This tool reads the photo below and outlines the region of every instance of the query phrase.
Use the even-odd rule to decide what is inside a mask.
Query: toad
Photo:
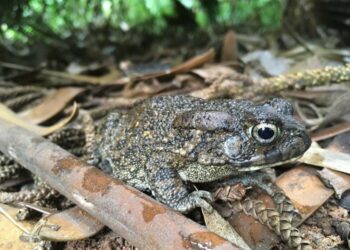
[[[243,100],[208,100],[187,96],[163,96],[149,99],[138,104],[125,114],[111,113],[99,127],[97,139],[94,148],[94,162],[103,170],[110,173],[116,178],[143,191],[150,191],[157,200],[180,212],[186,213],[198,206],[210,211],[212,208],[210,204],[211,196],[209,192],[204,190],[189,191],[185,183],[208,183],[235,178],[260,169],[280,165],[298,158],[309,148],[311,141],[309,136],[304,127],[294,118],[292,105],[288,101],[281,99],[273,99],[267,102],[259,104]],[[248,180],[258,179],[251,175]]]

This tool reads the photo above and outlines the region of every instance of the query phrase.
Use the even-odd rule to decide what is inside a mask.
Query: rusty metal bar
[[[239,249],[230,243],[214,233],[208,231],[203,227],[166,207],[137,190],[122,183],[106,175],[94,167],[90,166],[51,142],[29,131],[0,119],[0,151],[13,158],[31,171],[44,179],[53,187],[86,211],[133,244],[143,249]]]

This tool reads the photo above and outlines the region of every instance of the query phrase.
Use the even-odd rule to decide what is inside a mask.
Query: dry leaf
[[[33,227],[31,223],[27,221],[16,222],[15,217],[19,210],[19,208],[15,208],[4,204],[0,204],[0,249],[13,250],[19,250],[17,249],[26,250],[31,250],[35,248],[35,244],[21,241],[20,238],[24,232],[29,232]]]
[[[77,107],[76,103],[74,103],[72,112],[71,113],[68,117],[64,118],[55,124],[54,125],[45,127],[43,126],[34,125],[23,119],[22,119],[15,113],[4,105],[0,103],[0,118],[4,120],[15,124],[19,126],[27,129],[40,135],[44,136],[52,133],[55,131],[60,129],[70,122],[75,116],[76,115]]]
[[[202,210],[205,222],[206,225],[209,230],[228,240],[237,246],[241,249],[251,250],[249,249],[251,249],[247,244],[242,238],[226,220],[214,209],[212,213],[208,213],[203,208]]]
[[[325,202],[332,196],[333,190],[325,187],[325,186],[319,178],[315,169],[305,166],[301,165],[288,171],[279,176],[276,182],[277,186],[281,188],[284,192],[291,200],[296,208],[298,209],[301,216],[302,220],[297,222],[300,224],[307,218],[311,215]]]
[[[237,200],[241,200],[246,194],[246,188],[240,183],[238,183],[238,184],[230,186],[230,185],[218,188],[215,192],[213,196],[214,196],[214,200],[228,201],[232,202]]]
[[[223,62],[230,61],[234,61],[238,59],[238,46],[235,32],[232,30],[231,30],[226,33],[222,43],[221,54],[221,56],[220,61]]]
[[[18,116],[34,124],[39,124],[51,118],[56,115],[71,101],[79,94],[85,90],[83,88],[69,87],[61,88],[45,98],[39,105],[31,109],[25,111],[18,114]]]
[[[326,128],[313,133],[312,138],[313,141],[318,141],[328,139],[337,135],[343,133],[350,131],[350,122],[345,122]]]
[[[334,170],[324,168],[323,170],[319,171],[318,171],[320,176],[330,184],[334,190],[336,194],[336,196],[339,200],[341,198],[343,193],[348,190],[350,189],[350,176],[346,174],[336,171],[332,171]]]
[[[349,170],[350,160],[350,155],[348,154],[338,152],[334,152],[330,150],[320,148],[314,144],[313,142],[311,146],[298,161],[303,163],[321,167],[323,167],[335,170],[349,174],[350,174],[350,168]]]
[[[272,76],[276,76],[285,73],[289,70],[290,66],[293,61],[291,59],[280,57],[278,57],[269,51],[267,50],[256,50],[254,51],[249,53],[243,56],[242,59],[245,63],[248,63],[254,61],[258,61],[263,68],[268,74]]]
[[[191,72],[200,77],[207,83],[212,83],[221,77],[229,77],[238,73],[232,68],[224,65],[208,65],[208,66],[193,70]]]
[[[61,79],[66,79],[64,80],[71,81],[81,83],[95,84],[97,85],[112,84],[112,82],[120,76],[120,72],[114,71],[104,76],[98,77],[86,75],[79,75],[56,71],[52,70],[42,69],[41,68],[40,73],[45,76],[50,77]],[[3,67],[5,67],[26,71],[32,72],[33,71],[38,71],[37,69],[21,65],[10,63],[4,62],[0,62]]]
[[[181,64],[163,72],[153,73],[149,74],[145,74],[145,75],[132,78],[127,77],[125,78],[120,79],[115,82],[118,84],[124,84],[129,82],[140,81],[145,81],[154,78],[158,78],[162,77],[171,76],[175,74],[185,73],[204,64],[213,60],[215,56],[215,52],[213,48],[211,48],[205,52],[186,61]]]
[[[43,226],[39,232],[39,236],[44,239],[54,241],[64,241],[79,240],[87,238],[92,236],[98,233],[105,226],[97,220],[86,212],[81,209],[77,207],[75,207],[50,215],[41,219],[38,223],[45,225],[57,225],[59,230],[54,230],[50,227]]]
[[[350,189],[350,175],[329,169],[324,168],[323,170],[319,171],[318,171],[321,177],[330,185],[331,185],[335,192],[337,198],[340,200],[344,192]],[[337,136],[333,139],[330,145],[328,145],[327,149],[331,151],[337,152],[341,152],[349,154],[350,152],[349,141],[350,137],[350,133],[345,133],[345,134]]]
[[[350,92],[346,92],[338,97],[328,109],[326,115],[323,119],[321,123],[317,127],[325,126],[326,125],[341,117],[350,112]]]

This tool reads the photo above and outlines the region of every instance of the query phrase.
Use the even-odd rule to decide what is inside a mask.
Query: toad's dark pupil
[[[270,128],[268,127],[258,128],[258,133],[259,137],[265,140],[267,140],[271,139],[274,135],[275,132]]]

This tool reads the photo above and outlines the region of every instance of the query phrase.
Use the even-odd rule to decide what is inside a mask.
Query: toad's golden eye
[[[269,144],[273,142],[277,137],[279,133],[279,130],[277,126],[273,124],[269,123],[261,123],[256,125],[251,129],[252,137],[260,143],[263,144]]]

